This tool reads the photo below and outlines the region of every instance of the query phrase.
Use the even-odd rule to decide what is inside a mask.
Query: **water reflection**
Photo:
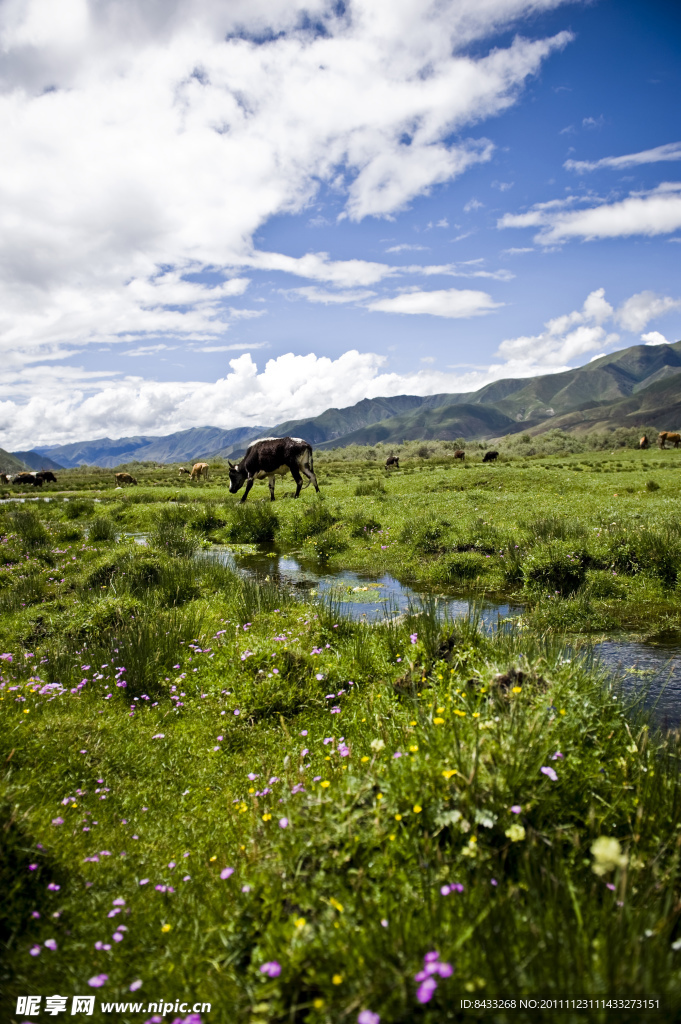
[[[203,556],[213,558],[243,574],[258,579],[268,579],[277,584],[314,596],[332,598],[337,602],[339,613],[354,619],[381,620],[388,614],[397,615],[405,613],[425,598],[437,600],[438,606],[452,618],[460,618],[477,613],[484,628],[497,628],[499,622],[521,613],[523,608],[504,602],[463,598],[437,590],[415,589],[404,584],[388,573],[376,576],[343,569],[333,570],[321,568],[319,562],[276,552],[263,552],[250,545],[238,547],[215,547],[202,552]]]
[[[593,656],[605,667],[622,678],[625,691],[632,694],[639,692],[643,694],[643,706],[654,711],[654,717],[657,724],[667,728],[677,728],[681,722],[681,646],[676,643],[648,643],[624,640],[610,640],[593,645]]]

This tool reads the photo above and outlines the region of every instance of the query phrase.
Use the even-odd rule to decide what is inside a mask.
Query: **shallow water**
[[[253,544],[239,547],[216,547],[202,551],[202,556],[213,558],[243,574],[260,580],[267,579],[277,584],[313,596],[333,598],[337,603],[339,613],[354,619],[381,620],[388,616],[399,615],[419,606],[424,600],[436,600],[440,611],[453,619],[477,614],[484,628],[493,629],[511,617],[522,613],[522,608],[505,602],[463,598],[437,590],[414,589],[404,584],[388,573],[377,576],[346,570],[322,570],[316,560],[306,560],[296,556],[258,550]]]
[[[681,646],[677,643],[648,643],[624,640],[609,640],[592,646],[595,660],[622,679],[625,690],[629,695],[640,691],[643,695],[643,706],[653,711],[655,720],[660,725],[667,728],[677,728],[681,723]]]
[[[509,623],[524,611],[521,605],[462,597],[447,592],[409,587],[387,573],[377,577],[348,570],[322,570],[319,562],[273,551],[264,551],[256,545],[213,546],[201,551],[200,556],[214,559],[253,579],[266,580],[310,596],[333,597],[338,603],[339,613],[354,619],[377,621],[409,611],[425,600],[436,599],[441,613],[455,619],[477,615],[483,628],[494,629]],[[615,639],[580,647],[576,656],[592,659],[621,679],[627,694],[641,693],[644,707],[651,709],[658,724],[669,729],[681,725],[681,645]],[[139,545],[147,543],[147,534],[126,534]]]

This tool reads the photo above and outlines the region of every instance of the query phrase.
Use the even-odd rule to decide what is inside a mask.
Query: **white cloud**
[[[650,321],[667,313],[681,308],[681,300],[677,300],[667,296],[662,296],[650,291],[644,291],[628,298],[619,308],[615,316],[616,322],[625,329],[634,332],[642,332]]]
[[[651,163],[681,160],[681,143],[670,143],[647,150],[617,157],[607,157],[594,161],[582,161],[570,159],[566,160],[563,166],[580,174],[601,169],[620,170]]]
[[[465,212],[470,212],[475,211],[484,207],[484,203],[483,203],[475,198],[473,198],[467,202],[463,208]]]
[[[565,211],[566,200],[555,200],[552,204],[537,204],[528,212],[521,214],[506,214],[497,223],[498,228],[521,227],[541,227],[534,240],[546,245],[574,238],[592,239],[622,237],[639,234],[649,236],[670,233],[681,227],[681,181],[661,184],[649,192],[633,192],[624,200],[600,204],[587,209]]]
[[[161,434],[208,423],[226,428],[263,422],[270,424],[292,418],[316,415],[333,406],[349,406],[365,398],[403,394],[428,394],[475,389],[491,379],[488,373],[454,374],[425,369],[404,375],[384,371],[385,358],[373,353],[362,353],[352,350],[333,360],[313,354],[301,356],[290,353],[268,361],[261,373],[248,353],[230,360],[231,371],[218,381],[158,382],[131,377],[115,383],[103,383],[93,392],[80,380],[80,386],[57,387],[53,380],[50,390],[34,392],[25,404],[0,400],[0,426],[6,446],[19,450],[27,445],[64,442],[80,438],[144,433]]]
[[[664,344],[670,344],[664,335],[657,331],[653,331],[641,335],[641,340],[645,342],[647,345],[652,346]]]
[[[492,156],[490,141],[466,136],[473,126],[513,105],[527,78],[572,38],[567,32],[533,42],[519,37],[476,58],[466,48],[525,15],[557,7],[562,0],[461,0],[446,4],[406,0],[356,0],[343,11],[329,0],[231,0],[176,0],[163,4],[124,0],[62,0],[13,0],[0,6],[0,130],[4,153],[0,169],[0,347],[8,359],[41,346],[56,348],[149,337],[216,339],[229,328],[224,298],[240,293],[240,277],[216,286],[186,279],[204,268],[278,269],[345,287],[370,287],[386,273],[361,260],[338,261],[253,252],[253,233],[273,215],[299,212],[312,202],[321,184],[328,184],[343,198],[347,217],[391,216],[415,198]]]
[[[427,291],[414,289],[390,298],[379,299],[368,303],[368,308],[372,311],[407,314],[426,314],[449,318],[465,318],[487,314],[503,304],[494,302],[489,294],[480,291],[451,289]]]
[[[591,359],[601,357],[603,348],[611,348],[621,339],[617,333],[606,331],[606,324],[616,325],[628,331],[641,332],[649,321],[681,307],[681,301],[646,291],[631,296],[616,309],[605,299],[605,289],[599,288],[588,295],[581,309],[553,318],[545,323],[545,331],[533,336],[522,336],[502,341],[497,354],[509,362],[507,368],[515,370],[514,376],[522,375],[521,371],[524,366],[528,373],[567,368],[569,364],[591,352],[598,351]],[[641,338],[653,344],[665,342],[664,337],[656,331]]]
[[[342,290],[335,292],[329,292],[313,286],[300,287],[302,288],[288,290],[286,294],[299,296],[312,303],[331,304],[341,304],[351,302],[359,302],[375,295],[375,292],[368,290],[358,291],[346,290]]]
[[[430,247],[422,246],[424,245],[414,244],[403,243],[389,247],[384,251],[387,253],[397,253],[403,251],[424,251]]]

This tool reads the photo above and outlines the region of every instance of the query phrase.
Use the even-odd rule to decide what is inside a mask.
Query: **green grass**
[[[363,1008],[380,1014],[382,1022],[461,1020],[460,998],[659,996],[669,1019],[680,1003],[681,961],[678,864],[681,835],[679,735],[658,733],[635,702],[598,670],[567,655],[563,636],[591,632],[678,630],[678,575],[681,565],[676,452],[623,452],[474,466],[415,461],[386,479],[379,466],[318,459],[323,494],[275,501],[258,485],[243,507],[218,484],[180,486],[168,477],[122,492],[100,486],[89,498],[2,508],[0,590],[2,666],[0,754],[4,827],[0,835],[0,985],[10,1021],[18,994],[87,993],[91,976],[109,976],[97,997],[111,1002],[197,1001],[213,1004],[207,1021],[354,1022]],[[515,596],[527,605],[518,627],[489,636],[469,621],[441,622],[429,602],[402,619],[374,625],[342,619],[335,606],[242,578],[200,555],[206,541],[221,540],[306,552],[325,566],[391,573],[426,587]],[[454,967],[428,1004],[419,1006],[414,978],[431,949]],[[565,1014],[564,1020],[643,1020],[640,1010]],[[600,836],[618,840],[619,857],[600,862],[590,848]],[[151,1013],[102,1015],[93,1019],[146,1020]],[[515,1011],[494,1020],[554,1019]],[[282,973],[270,979],[259,968],[276,959]],[[145,548],[124,537],[141,530],[150,536]],[[470,1009],[465,1019],[490,1020],[489,1011]],[[659,491],[645,488],[653,470]],[[357,496],[359,482],[378,486]]]

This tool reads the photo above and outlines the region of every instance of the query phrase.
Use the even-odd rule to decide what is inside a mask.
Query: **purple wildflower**
[[[29,951],[30,955],[34,957],[39,955],[41,951],[41,947],[39,945],[35,945],[31,947]]]
[[[367,1009],[360,1011],[357,1020],[357,1024],[380,1024],[380,1015]]]
[[[230,867],[226,867],[221,871],[220,876],[221,879],[224,880],[228,879],[234,872],[234,868]]]
[[[271,978],[275,978],[279,976],[281,972],[281,965],[276,961],[271,961],[263,964],[260,969],[260,972]]]
[[[97,975],[96,975],[89,979],[88,984],[89,986],[97,988],[103,986],[108,979],[108,975],[102,973]]]
[[[286,817],[282,817],[279,821],[279,824],[280,828],[284,829],[288,827],[289,823],[288,819]]]
[[[522,808],[521,805],[512,805],[510,809],[512,813],[516,814],[520,814],[522,812]]]
[[[410,641],[412,645],[416,644],[418,640],[418,633],[414,633],[410,635]],[[423,1000],[426,1001],[428,1000]]]
[[[419,1003],[424,1004],[430,1001],[437,987],[437,983],[433,977],[427,977],[420,985],[417,991],[416,998]]]
[[[550,767],[542,766],[540,769],[541,773],[545,774],[547,776],[553,781],[557,781],[558,777],[554,769]]]
[[[140,979],[136,979],[138,980],[133,981],[129,987],[130,992],[131,991],[136,991],[142,986],[142,982]]]

